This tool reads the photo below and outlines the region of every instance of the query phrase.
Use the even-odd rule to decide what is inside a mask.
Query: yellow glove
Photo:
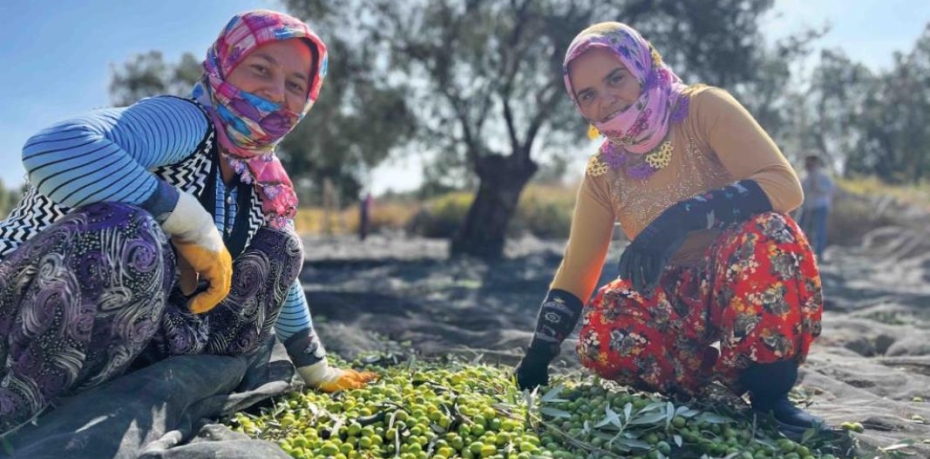
[[[178,274],[179,278],[179,285],[182,292],[186,296],[190,296],[197,289],[199,278],[197,273],[187,260],[185,257],[179,257],[177,261]]]
[[[179,283],[183,294],[190,295],[195,292],[199,278],[208,283],[208,288],[189,300],[188,307],[194,313],[204,313],[212,309],[228,295],[231,286],[232,268],[231,256],[226,248],[211,216],[191,194],[180,192],[176,207],[162,225],[163,230],[169,235],[178,255]]]
[[[323,392],[330,393],[348,389],[359,389],[364,387],[367,383],[377,379],[378,375],[371,372],[360,372],[350,369],[341,369],[329,366],[326,358],[314,364],[297,368],[297,370],[308,386]]]

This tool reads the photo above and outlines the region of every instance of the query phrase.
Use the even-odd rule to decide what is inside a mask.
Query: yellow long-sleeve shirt
[[[671,126],[669,135],[673,150],[670,163],[645,180],[628,177],[623,168],[610,169],[599,153],[592,157],[579,190],[568,244],[561,264],[549,288],[569,291],[584,302],[589,298],[601,273],[615,222],[619,221],[624,233],[631,240],[656,217],[673,204],[702,192],[719,188],[739,180],[754,179],[766,193],[775,212],[789,212],[801,204],[803,197],[798,177],[773,141],[743,106],[723,89],[705,86],[697,86],[685,91],[690,100],[689,113],[682,122]],[[670,262],[675,265],[687,265],[696,262],[718,234],[719,230],[704,230],[690,233],[684,244]]]

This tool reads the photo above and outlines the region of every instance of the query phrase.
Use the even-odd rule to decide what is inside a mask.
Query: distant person
[[[94,111],[50,127],[33,136],[24,146],[23,159],[31,185],[19,205],[0,225],[0,435],[24,424],[57,400],[117,377],[142,356],[147,363],[182,354],[244,355],[254,351],[276,331],[308,386],[327,392],[364,386],[375,375],[329,366],[323,346],[313,328],[303,289],[297,277],[303,264],[303,249],[292,224],[298,204],[293,186],[275,153],[276,145],[296,126],[317,99],[327,68],[327,46],[302,21],[281,13],[259,10],[234,16],[205,55],[203,75],[188,98],[165,96],[144,99],[128,107]]]
[[[371,219],[373,208],[373,204],[374,200],[372,195],[369,191],[365,196],[360,203],[359,212],[360,212],[359,235],[360,240],[363,241],[366,239],[370,229]]]
[[[799,224],[811,242],[818,260],[823,260],[823,252],[827,243],[827,220],[831,209],[835,187],[833,181],[823,169],[822,159],[816,155],[810,155],[805,158],[805,168],[806,174],[802,181],[802,186],[805,198],[802,206]]]
[[[812,251],[788,212],[801,205],[802,193],[798,177],[771,139],[745,108],[725,90],[702,85],[686,86],[638,31],[618,22],[605,22],[582,31],[569,46],[562,69],[568,94],[578,110],[606,139],[589,162],[579,193],[565,255],[541,307],[530,349],[515,371],[521,389],[548,383],[548,365],[560,353],[560,345],[582,319],[577,352],[582,364],[602,377],[631,387],[668,394],[697,395],[715,379],[739,393],[750,392],[752,408],[760,413],[773,413],[782,431],[796,435],[821,422],[787,399],[811,344],[821,331],[822,297],[820,279]],[[618,278],[601,287],[589,302],[603,267],[616,219],[631,242],[620,258]]]

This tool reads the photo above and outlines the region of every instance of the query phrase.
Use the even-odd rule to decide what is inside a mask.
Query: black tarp
[[[290,458],[273,443],[251,439],[214,422],[223,416],[240,411],[277,395],[299,389],[302,385],[282,345],[272,339],[252,356],[228,357],[203,355],[174,357],[135,371],[92,389],[61,401],[53,409],[13,434],[7,443],[7,450],[0,449],[0,456],[21,459],[102,459],[109,458],[182,459]]]

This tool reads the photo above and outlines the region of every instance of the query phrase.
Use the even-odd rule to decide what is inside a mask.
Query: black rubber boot
[[[740,376],[741,383],[749,390],[752,408],[756,412],[766,416],[771,412],[784,433],[798,434],[807,429],[826,425],[823,420],[804,411],[793,404],[788,398],[788,393],[796,382],[798,373],[798,364],[793,361],[782,361],[769,364],[753,364],[742,372]]]

